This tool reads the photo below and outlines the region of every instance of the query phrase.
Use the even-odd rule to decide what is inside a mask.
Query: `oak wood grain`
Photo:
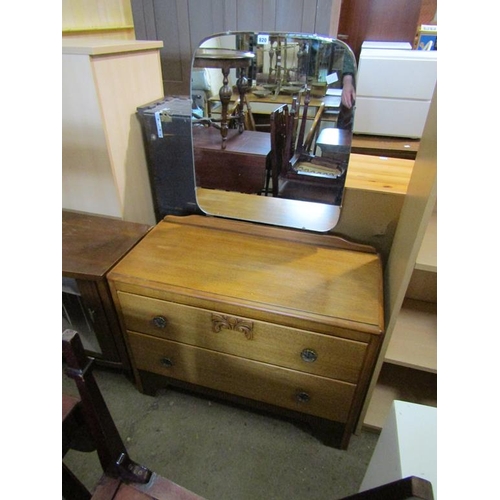
[[[152,335],[156,337],[180,342],[248,358],[327,377],[334,378],[354,383],[358,380],[363,363],[367,346],[365,343],[339,338],[332,335],[325,335],[235,316],[218,315],[226,317],[240,319],[252,325],[250,335],[245,335],[244,331],[224,327],[215,332],[212,318],[213,311],[206,310],[141,296],[118,292],[120,302],[127,329]],[[313,361],[304,361],[301,356],[302,352],[307,349],[317,354],[317,359]],[[165,326],[155,326],[154,318],[165,318]]]
[[[136,363],[138,368],[169,376],[195,384],[204,386],[298,411],[342,422],[346,422],[356,385],[283,368],[205,349],[135,333],[128,332]],[[300,398],[301,392],[307,394],[308,398]],[[171,366],[164,363],[165,358],[171,361]]]
[[[123,221],[115,218],[85,213],[62,210],[62,271],[65,276],[86,279],[98,279],[104,276],[109,269],[149,231],[150,225]]]
[[[183,222],[185,218],[166,217],[166,222],[159,223],[112,271],[109,276],[113,281],[130,277],[140,280],[144,285],[157,287],[166,290],[174,290],[194,296],[226,298],[243,306],[252,305],[254,309],[279,309],[282,315],[289,315],[343,320],[377,334],[382,331],[381,300],[381,267],[378,255],[298,242],[285,245],[280,239],[223,229],[192,226]],[[328,235],[323,239],[328,245]],[[347,326],[339,321],[338,326]],[[190,216],[196,220],[200,216]]]
[[[273,407],[277,413],[289,411],[344,427],[339,446],[345,449],[358,419],[384,332],[382,272],[381,258],[372,247],[352,243],[336,236],[293,230],[205,216],[166,216],[107,276],[126,339],[139,389],[153,395],[154,389],[167,383],[188,385],[227,396]]]

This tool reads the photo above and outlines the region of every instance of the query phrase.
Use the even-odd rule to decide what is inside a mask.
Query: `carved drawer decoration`
[[[212,323],[212,328],[215,333],[219,333],[223,329],[233,330],[234,331],[243,333],[248,340],[253,340],[253,322],[248,320],[241,319],[236,317],[230,316],[214,313],[213,312],[211,317]]]

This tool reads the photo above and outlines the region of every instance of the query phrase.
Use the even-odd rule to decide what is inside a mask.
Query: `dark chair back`
[[[288,124],[287,131],[287,142],[286,149],[289,153],[288,152],[290,160],[295,152],[296,145],[297,141],[297,135],[299,119],[298,115],[299,109],[298,101],[296,96],[293,96],[292,103],[289,112]]]
[[[63,333],[63,356],[67,366],[66,372],[69,377],[75,380],[80,397],[80,403],[86,427],[97,450],[98,457],[104,473],[91,498],[101,500],[132,500],[136,499],[177,500],[202,500],[202,498],[167,479],[160,476],[141,465],[131,460],[104,400],[92,372],[92,360],[86,355],[78,332],[66,329]],[[86,499],[90,498],[89,493],[83,490],[81,484],[68,469],[63,467],[63,491],[73,493],[66,500]]]
[[[283,104],[271,113],[270,118],[270,129],[271,149],[269,158],[271,175],[273,197],[278,195],[278,183],[280,175],[284,174],[290,159],[290,153],[289,149],[290,145],[289,137],[287,133],[289,129],[289,116],[288,105]]]
[[[300,123],[299,134],[297,140],[296,150],[296,154],[299,155],[304,152],[304,140],[307,121],[308,112],[310,100],[310,90],[308,87],[304,96],[304,101],[301,121]]]
[[[302,116],[300,120],[300,130],[298,138],[295,140],[297,141],[295,154],[296,158],[302,160],[302,156],[306,156],[310,155],[311,149],[315,140],[318,136],[322,118],[325,108],[325,103],[323,102],[319,105],[311,125],[306,136],[305,132],[307,128],[308,115],[310,100],[310,89],[308,88],[305,93],[304,98],[304,103],[302,112]]]

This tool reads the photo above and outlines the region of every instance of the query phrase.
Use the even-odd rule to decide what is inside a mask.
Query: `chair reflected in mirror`
[[[310,152],[319,132],[324,106],[319,106],[307,135],[305,133],[307,125],[310,90],[305,93],[302,117],[298,120],[298,100],[294,98],[290,108],[285,104],[278,107],[270,116],[271,151],[269,157],[269,177],[271,184],[269,191],[275,197],[306,201],[310,201],[335,205],[341,205],[349,154],[342,156],[332,156],[320,157]],[[296,139],[297,130],[299,131]]]
[[[294,136],[292,142],[297,147],[294,156],[297,161],[303,161],[310,153],[313,142],[317,138],[325,106],[324,102],[321,103],[315,115],[311,126],[307,135],[304,139],[306,129],[309,116],[309,106],[311,98],[310,93],[310,89],[306,89],[304,96],[304,102],[298,138],[295,141],[295,138],[298,122],[297,98],[292,99],[291,112],[293,123]]]

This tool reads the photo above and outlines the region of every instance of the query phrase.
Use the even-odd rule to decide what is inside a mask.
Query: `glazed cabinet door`
[[[63,277],[62,296],[62,314],[63,330],[68,329],[76,330],[80,334],[86,353],[90,356],[95,358],[104,364],[124,368],[128,370],[130,366],[114,309],[106,283],[88,280],[83,280]]]

